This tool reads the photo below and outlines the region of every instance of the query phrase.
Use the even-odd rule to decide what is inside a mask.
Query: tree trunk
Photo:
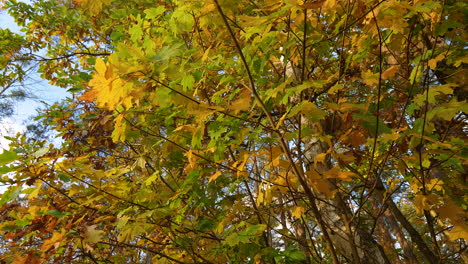
[[[348,262],[353,263],[373,264],[390,263],[383,249],[371,235],[352,221],[352,214],[339,192],[331,198],[327,197],[326,195],[314,192],[314,194],[319,201],[318,208],[323,220],[325,223],[331,238],[338,253],[342,255]],[[328,145],[324,142],[313,139],[305,143],[305,149],[304,156],[306,160],[313,161],[318,154],[326,153],[328,149]],[[320,174],[332,168],[331,162],[327,159],[322,163],[309,166],[309,170],[314,170]],[[328,179],[328,182],[333,192],[337,190],[334,182]]]

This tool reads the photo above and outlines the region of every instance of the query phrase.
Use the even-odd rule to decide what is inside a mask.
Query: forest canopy
[[[32,64],[45,80],[68,91],[70,97],[43,110],[35,120],[58,137],[54,141],[41,138],[40,133],[10,137],[10,149],[0,154],[1,185],[6,188],[0,197],[0,263],[371,263],[467,263],[468,216],[467,173],[467,36],[467,2],[459,0],[303,0],[35,0],[28,2],[9,0],[0,2],[1,8],[12,16],[22,29],[22,35],[0,28],[0,84],[4,92],[26,75]]]

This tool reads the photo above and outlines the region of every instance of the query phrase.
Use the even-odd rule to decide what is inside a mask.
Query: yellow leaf
[[[454,66],[457,67],[458,67],[463,63],[468,63],[468,55],[464,55],[466,56],[459,57],[459,58],[455,60]]]
[[[42,186],[42,182],[39,180],[37,180],[34,185],[37,187],[28,195],[28,199],[33,199],[37,197],[40,191]]]
[[[285,114],[283,114],[283,115],[279,120],[276,125],[275,128],[277,130],[281,127],[285,119],[289,113],[289,109],[288,112],[287,110]]]
[[[177,127],[174,131],[174,132],[178,131],[182,131],[181,130],[183,131],[194,132],[196,131],[196,128],[192,125],[184,125]]]
[[[259,264],[263,263],[262,260],[262,254],[258,253],[260,254],[256,254],[254,258],[255,264]]]
[[[316,164],[320,162],[321,163],[323,163],[327,154],[328,153],[321,153],[317,155],[314,158],[314,164]]]
[[[288,163],[288,161],[283,159],[279,159],[278,163],[278,167],[280,167],[286,170],[287,170],[291,169],[291,165],[289,161]]]
[[[451,230],[446,232],[446,233],[450,240],[454,241],[455,240],[459,239],[463,239],[466,241],[468,241],[468,226],[466,225],[456,225],[458,226],[454,226]]]
[[[240,99],[237,100],[231,103],[229,108],[235,112],[236,113],[243,111],[249,110],[251,105],[251,98],[249,89],[243,88],[240,94]]]
[[[301,217],[305,210],[305,208],[298,206],[294,207],[294,208],[292,212],[292,216],[299,219]]]
[[[426,185],[426,188],[430,191],[434,190],[438,191],[442,191],[443,189],[443,181],[437,178],[433,178],[435,179],[431,179]]]
[[[204,53],[202,57],[202,62],[205,62],[209,57],[209,53],[211,49],[211,45]],[[213,5],[214,7],[214,4]]]
[[[65,235],[65,231],[64,229],[60,232],[54,231],[52,237],[44,241],[43,245],[41,247],[41,251],[44,252],[45,252],[53,248],[57,249],[60,245],[60,243]]]
[[[342,84],[336,84],[330,88],[327,93],[330,94],[335,94],[341,90],[343,89],[344,85]]]
[[[95,68],[98,74],[105,76],[107,71],[107,67],[105,63],[101,58],[97,58],[95,64]]]
[[[370,86],[377,84],[378,84],[379,80],[379,74],[377,73],[373,73],[369,70],[361,73],[364,83]]]
[[[271,158],[274,159],[278,157],[283,154],[283,151],[281,147],[279,146],[275,146],[271,148]]]
[[[308,101],[306,101],[306,103],[302,109],[301,111],[309,120],[314,121],[322,120],[325,115],[325,113],[317,107],[317,105]]]
[[[280,159],[280,156],[279,156],[277,157],[276,158],[272,160],[271,165],[274,165],[272,166],[277,167],[279,165],[281,157]]]
[[[405,175],[406,173],[406,165],[404,161],[402,160],[398,160],[397,163],[397,167],[398,171],[402,174],[400,175]]]
[[[33,254],[33,252],[29,251],[27,255],[22,255],[18,254],[13,261],[12,264],[38,264],[45,263],[46,260],[42,257],[36,256],[38,255]]]
[[[112,134],[112,138],[114,142],[125,141],[126,136],[125,133],[127,127],[126,122],[124,119],[124,115],[123,114],[119,114],[115,119],[114,130]]]
[[[389,191],[393,191],[395,190],[395,186],[401,182],[401,180],[399,179],[392,178],[388,178],[387,182],[388,183],[386,184],[390,186],[387,188]]]
[[[325,113],[325,112],[318,108],[317,105],[309,101],[304,100],[299,104],[295,105],[288,113],[287,116],[290,117],[297,115],[298,113],[302,114],[306,117],[311,121],[318,121],[324,118],[326,114]]]
[[[379,137],[381,137],[381,141],[384,143],[385,143],[397,140],[400,136],[401,135],[395,132],[393,133],[384,133]]]
[[[102,59],[97,59],[95,66],[96,71],[89,83],[92,88],[92,92],[88,92],[83,95],[85,100],[91,100],[94,95],[96,98],[96,103],[98,106],[108,108],[109,110],[113,110],[118,106],[122,105],[127,109],[131,108],[133,104],[132,101],[134,97],[141,94],[137,93],[141,90],[134,87],[133,83],[132,83],[120,78],[118,74],[114,73],[112,65],[104,63]]]
[[[336,10],[336,0],[326,0],[325,2],[324,0],[323,9],[324,9],[332,13],[337,11],[332,11],[333,9]]]
[[[263,204],[264,202],[264,192],[261,190],[260,189],[257,197],[256,204],[258,206],[259,206]],[[262,186],[261,184],[260,186]]]
[[[225,227],[229,222],[231,220],[229,216],[227,217],[225,217],[218,225],[216,229],[217,234],[218,233],[222,233],[223,232]]]
[[[271,203],[272,201],[273,196],[271,185],[270,183],[268,184],[265,183],[265,188],[266,188],[265,192],[265,196],[264,203],[266,205]]]
[[[433,59],[431,59],[428,61],[428,65],[432,70],[436,69],[437,65],[437,63],[445,58],[445,54],[443,53],[440,54]]]
[[[185,154],[188,160],[189,164],[187,167],[191,169],[194,169],[196,166],[196,162],[198,159],[199,158],[195,155],[194,154],[193,150],[190,150]]]
[[[222,174],[221,171],[216,171],[216,173],[212,175],[209,179],[209,183],[215,180]]]
[[[145,169],[146,167],[146,161],[144,157],[138,157],[136,161],[135,162],[135,166],[137,166],[141,168],[141,169]]]
[[[102,10],[103,6],[109,5],[112,1],[113,0],[74,0],[75,3],[80,7],[84,8],[84,10],[88,11],[94,15],[95,15],[99,14]]]
[[[332,178],[339,179],[345,181],[349,181],[353,179],[357,175],[354,173],[345,171],[341,171],[340,169],[335,167],[323,173],[326,178]]]
[[[206,4],[202,10],[201,9],[202,13],[203,13],[212,11],[216,9],[216,7],[214,3],[208,3],[210,4]]]
[[[245,176],[246,171],[243,171],[246,164],[250,156],[251,155],[247,153],[245,154],[244,154],[242,163],[238,166],[237,165],[238,173],[237,171],[237,176]]]
[[[97,225],[93,225],[91,226],[87,226],[85,230],[84,238],[84,242],[89,243],[96,243],[102,240],[101,239],[101,238],[104,233],[103,231],[99,230],[96,229]]]
[[[307,9],[317,9],[322,7],[325,2],[325,0],[316,0],[308,2],[300,4],[299,4],[302,8]],[[301,2],[303,2],[302,0]]]
[[[439,201],[439,196],[435,194],[430,194],[426,195],[420,194],[416,194],[413,201],[414,203],[416,212],[420,214],[422,214],[425,210],[430,211]]]

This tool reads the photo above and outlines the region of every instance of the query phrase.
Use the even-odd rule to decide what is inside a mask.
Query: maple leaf
[[[250,92],[247,88],[243,88],[239,95],[240,98],[239,99],[234,101],[231,103],[229,108],[233,110],[235,113],[239,113],[241,111],[245,111],[249,109],[251,105],[251,97]]]
[[[96,98],[98,94],[98,91],[94,89],[89,90],[85,91],[86,92],[82,94],[79,99],[84,101],[88,103],[89,103],[93,102]]]
[[[450,240],[454,241],[458,239],[462,239],[466,241],[468,240],[468,225],[464,224],[455,226],[450,230],[446,232]]]
[[[88,11],[94,15],[98,15],[102,10],[103,6],[109,5],[113,0],[73,0],[78,6],[83,8]]]
[[[416,211],[421,214],[422,214],[424,210],[430,211],[438,202],[440,198],[438,195],[434,194],[422,195],[424,194],[417,194],[414,199],[414,203]]]
[[[104,236],[104,231],[101,230],[97,230],[97,225],[93,225],[89,226],[86,226],[85,229],[84,236],[84,240],[82,240],[86,243],[96,243],[100,241],[101,241],[103,234]]]
[[[304,207],[296,206],[293,210],[291,215],[294,217],[299,219],[303,214],[305,210],[305,208]]]
[[[382,73],[382,79],[385,80],[389,79],[394,77],[397,72],[399,68],[399,65],[394,65],[390,67]]]
[[[62,232],[56,232],[58,231],[53,232],[52,237],[49,239],[45,240],[41,248],[42,252],[46,252],[53,248],[57,249],[60,245],[60,244],[63,239],[65,235],[65,230],[60,231]]]
[[[232,1],[210,0],[191,1],[85,0],[62,1],[38,0],[30,2],[12,1],[3,7],[19,22],[25,37],[18,38],[0,29],[0,57],[1,115],[9,93],[26,77],[27,65],[39,65],[38,70],[48,82],[83,94],[46,107],[38,120],[60,138],[60,144],[50,145],[39,130],[9,138],[11,147],[0,155],[1,182],[8,186],[0,200],[0,237],[9,243],[2,243],[2,259],[16,263],[70,263],[79,255],[82,262],[97,262],[107,256],[110,262],[129,263],[144,259],[158,263],[248,263],[304,263],[314,260],[376,264],[406,261],[430,263],[462,261],[459,244],[467,235],[463,173],[466,161],[463,129],[465,106],[464,64],[468,58],[463,48],[464,14],[459,1],[359,1],[313,0]],[[81,231],[81,239],[63,232]],[[401,230],[395,239],[388,230]]]

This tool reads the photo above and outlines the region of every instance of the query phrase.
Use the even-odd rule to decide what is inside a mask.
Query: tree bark
[[[386,264],[390,262],[385,254],[383,249],[371,235],[352,221],[348,220],[352,218],[352,214],[349,208],[343,200],[339,192],[331,198],[327,197],[326,195],[314,192],[314,194],[320,202],[318,204],[319,211],[337,251],[350,263],[377,264],[385,263]],[[326,153],[328,149],[328,145],[324,142],[314,139],[305,142],[305,149],[304,156],[306,160],[313,161],[317,154]],[[314,170],[320,174],[332,168],[331,162],[328,160],[316,166],[308,166],[310,170]],[[333,186],[331,191],[338,191],[335,186],[335,183],[330,180],[327,180],[330,186]]]
[[[411,239],[417,246],[424,257],[428,262],[433,264],[440,263],[438,258],[427,245],[424,240],[415,228],[411,224],[396,205],[393,200],[389,197],[384,200],[385,187],[380,179],[376,179],[377,187],[375,191],[375,194],[378,199],[387,204],[388,208],[393,215],[396,219],[408,233],[410,235]]]

